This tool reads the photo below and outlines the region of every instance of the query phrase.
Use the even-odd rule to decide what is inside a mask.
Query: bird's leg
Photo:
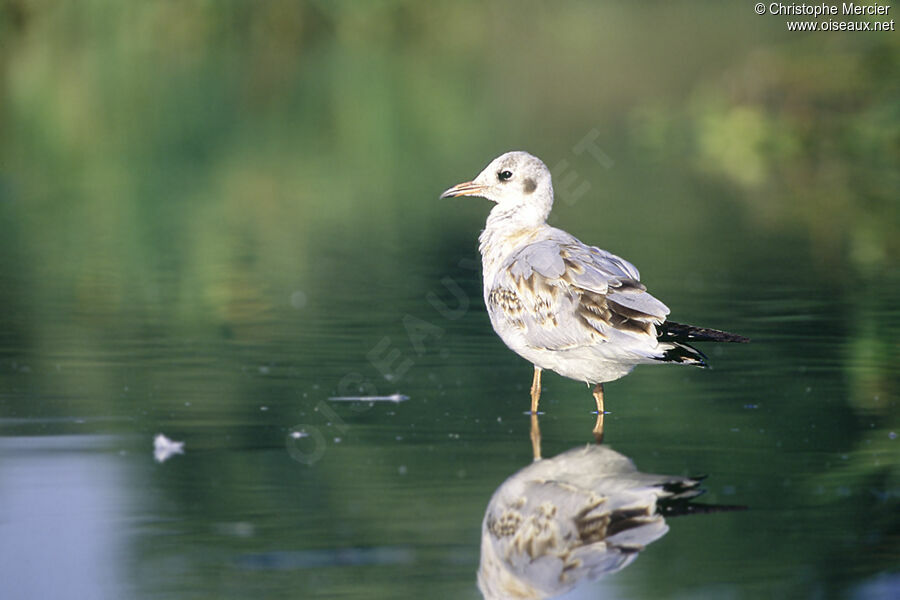
[[[602,383],[597,383],[591,392],[595,400],[598,414],[604,414],[604,395]]]
[[[533,458],[535,462],[541,459],[541,435],[539,427],[538,417],[537,413],[533,412],[531,414],[531,427],[530,434],[533,452]]]
[[[541,391],[541,374],[542,370],[540,367],[534,366],[534,372],[533,381],[530,392],[531,394],[531,411],[532,415],[536,415],[538,411],[538,407]]]
[[[593,430],[593,434],[597,443],[602,443],[603,439],[604,423],[604,399],[602,383],[597,383],[592,391],[597,407],[597,419]]]

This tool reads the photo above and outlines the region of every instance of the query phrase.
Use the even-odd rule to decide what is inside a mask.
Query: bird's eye
[[[513,174],[510,170],[503,170],[498,173],[498,178],[501,182],[505,182],[512,178]]]

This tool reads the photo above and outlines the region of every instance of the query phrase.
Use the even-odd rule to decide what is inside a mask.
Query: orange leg
[[[597,408],[597,419],[593,431],[594,436],[597,443],[602,443],[603,439],[604,421],[604,397],[602,384],[598,383],[593,389],[592,394],[595,400]]]
[[[538,407],[541,391],[541,374],[542,370],[540,367],[534,366],[534,371],[533,382],[531,388],[531,411],[532,415],[536,415],[538,411]]]

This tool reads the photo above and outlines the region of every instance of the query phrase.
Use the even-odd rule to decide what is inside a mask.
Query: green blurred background
[[[709,351],[717,370],[642,369],[608,388],[608,441],[648,472],[711,473],[709,498],[763,509],[683,521],[619,577],[616,597],[867,597],[897,586],[900,345],[900,39],[896,32],[788,33],[784,17],[754,14],[752,2],[159,1],[155,2],[0,0],[0,435],[10,440],[94,435],[124,469],[113,487],[141,498],[126,501],[119,584],[85,591],[142,597],[473,597],[480,517],[494,487],[531,457],[524,417],[531,369],[494,338],[482,306],[476,240],[489,207],[479,199],[437,200],[441,190],[472,177],[500,152],[521,148],[542,157],[557,177],[554,224],[634,262],[677,320],[747,333],[755,344]],[[550,375],[544,429],[547,455],[589,440],[591,399],[582,385]],[[234,557],[348,548],[394,548],[381,560],[257,562]],[[304,422],[324,434],[328,450],[312,467],[296,463],[285,450],[285,435]],[[160,467],[149,466],[148,440],[157,430],[187,441],[188,453]],[[328,396],[359,392],[410,395],[409,403],[371,408],[329,404]],[[0,581],[27,595],[37,584],[0,563]],[[12,549],[22,531],[14,514],[1,543]],[[27,488],[28,480],[7,475],[5,490]],[[31,446],[7,456],[31,457]]]

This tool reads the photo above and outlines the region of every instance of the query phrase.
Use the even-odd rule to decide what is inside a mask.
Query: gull
[[[478,244],[482,256],[484,300],[493,328],[506,345],[535,366],[531,391],[531,413],[537,415],[541,389],[541,374],[544,369],[592,385],[598,416],[598,426],[602,435],[600,416],[604,414],[603,383],[624,377],[638,364],[669,363],[706,366],[705,356],[686,342],[691,341],[747,342],[749,338],[725,332],[666,321],[670,308],[646,291],[636,267],[626,260],[597,247],[586,245],[570,234],[546,224],[554,197],[550,171],[540,159],[524,151],[511,151],[496,158],[473,180],[448,188],[440,197],[478,196],[494,202]]]

